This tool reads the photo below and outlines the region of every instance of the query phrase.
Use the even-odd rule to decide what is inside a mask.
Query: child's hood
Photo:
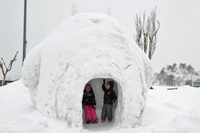
[[[114,83],[115,82],[111,81],[106,82],[109,83],[110,87],[110,89],[113,89],[114,85]]]

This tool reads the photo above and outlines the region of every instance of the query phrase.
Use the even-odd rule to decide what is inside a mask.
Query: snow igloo
[[[80,13],[66,19],[51,32],[46,39],[37,45],[28,53],[23,65],[22,74],[23,84],[29,89],[31,99],[33,104],[39,111],[48,116],[66,122],[69,127],[83,127],[82,106],[82,99],[84,86],[88,81],[92,81],[93,89],[101,89],[102,79],[111,80],[115,81],[117,92],[117,104],[114,111],[114,116],[113,125],[124,127],[134,127],[141,124],[142,120],[143,111],[145,107],[147,92],[151,85],[152,77],[152,69],[150,61],[146,55],[136,44],[131,33],[115,19],[106,14],[100,13]],[[95,93],[95,96],[102,95],[104,93]],[[97,107],[99,102],[97,97]]]

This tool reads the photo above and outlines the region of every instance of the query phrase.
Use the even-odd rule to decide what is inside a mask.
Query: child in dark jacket
[[[101,119],[103,124],[105,121],[107,115],[108,121],[109,124],[112,120],[112,108],[113,102],[116,102],[114,101],[118,98],[117,97],[114,90],[113,91],[114,83],[113,81],[110,81],[105,84],[105,79],[103,79],[102,89],[104,92],[104,106],[103,104]]]
[[[90,124],[91,122],[96,123],[98,122],[98,117],[97,117],[95,109],[96,109],[96,102],[94,93],[90,83],[87,83],[84,89],[84,92],[82,101],[82,105],[85,113],[86,121],[87,124]]]

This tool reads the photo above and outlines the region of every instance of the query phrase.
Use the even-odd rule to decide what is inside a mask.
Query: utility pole
[[[26,35],[26,19],[27,5],[27,0],[24,0],[24,23],[23,36],[23,56],[22,65],[23,65],[24,60],[26,56],[26,48],[27,44]]]

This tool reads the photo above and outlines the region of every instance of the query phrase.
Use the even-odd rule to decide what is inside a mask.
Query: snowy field
[[[103,123],[84,125],[85,129],[79,128],[68,128],[65,123],[57,120],[48,118],[49,117],[44,116],[34,108],[31,102],[28,89],[24,87],[21,80],[20,80],[13,83],[3,87],[0,87],[0,133],[75,133],[82,132],[80,133],[97,132],[107,132],[120,133],[124,132],[129,133],[135,132],[133,133],[200,133],[200,88],[194,88],[187,86],[178,87],[178,90],[167,90],[167,87],[154,86],[154,90],[149,90],[147,98],[147,104],[144,113],[142,126],[135,128],[128,128],[113,127],[112,124]],[[100,116],[101,110],[97,110],[98,116]]]

